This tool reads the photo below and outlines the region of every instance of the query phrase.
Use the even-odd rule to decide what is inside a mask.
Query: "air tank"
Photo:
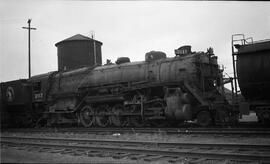
[[[242,95],[248,100],[252,101],[261,100],[265,100],[270,99],[270,45],[270,41],[255,42],[251,44],[241,45],[235,45],[238,50],[237,57],[237,73],[239,86],[241,90]]]
[[[61,41],[55,44],[57,48],[58,62],[58,71],[65,71],[87,66],[101,65],[102,63],[102,57],[101,50],[102,42],[93,39],[82,35],[78,34],[71,37]]]

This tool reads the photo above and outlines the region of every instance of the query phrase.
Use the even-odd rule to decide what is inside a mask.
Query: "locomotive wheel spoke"
[[[107,114],[108,112],[108,106],[104,105],[101,106],[97,108],[97,113],[98,113],[96,117],[96,121],[97,125],[101,126],[99,127],[104,127],[108,126],[110,121],[109,122],[109,118]]]
[[[197,115],[197,122],[199,125],[204,127],[209,126],[212,122],[212,120],[211,115],[209,111],[200,111]]]
[[[91,107],[87,105],[88,106],[84,106],[81,111],[80,110],[79,117],[80,121],[84,127],[89,127],[93,125],[94,123],[94,111]]]

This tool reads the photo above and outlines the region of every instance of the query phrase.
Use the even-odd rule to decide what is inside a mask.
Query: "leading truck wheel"
[[[205,127],[211,125],[212,121],[211,115],[209,111],[200,111],[197,115],[197,122],[200,126]]]
[[[79,114],[79,117],[80,121],[84,127],[89,127],[93,125],[94,121],[94,111],[92,107],[91,109],[91,107],[87,105],[88,106],[84,106],[81,110]]]

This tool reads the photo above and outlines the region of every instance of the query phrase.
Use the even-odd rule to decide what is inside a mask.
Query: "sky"
[[[223,1],[219,2],[199,1],[105,1],[53,0],[0,0],[0,82],[28,78],[28,31],[21,28],[28,25],[26,20],[31,17],[32,21],[31,26],[38,29],[31,31],[31,69],[32,75],[36,75],[57,70],[57,49],[54,44],[76,34],[86,35],[90,37],[92,31],[94,31],[95,39],[103,42],[102,51],[103,65],[108,58],[114,62],[119,57],[127,56],[133,61],[143,61],[145,53],[153,50],[162,51],[166,53],[168,57],[174,57],[174,50],[183,45],[192,45],[192,51],[205,51],[210,47],[214,47],[214,52],[218,57],[218,64],[225,66],[225,72],[232,77],[231,37],[233,34],[240,33],[245,34],[246,37],[251,37],[255,40],[270,39],[270,2],[227,2]]]

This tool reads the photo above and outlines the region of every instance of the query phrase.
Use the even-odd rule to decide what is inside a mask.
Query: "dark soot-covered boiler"
[[[270,98],[270,63],[270,40],[266,41],[260,42],[255,42],[250,44],[238,45],[238,49],[237,60],[237,70],[238,80],[242,95],[248,100],[254,101],[259,100],[269,100]]]
[[[102,42],[93,39],[82,35],[78,34],[71,37],[61,41],[55,44],[57,48],[58,60],[58,71],[64,71],[79,68],[84,66],[88,66],[101,65],[102,61],[102,57],[101,50]]]

